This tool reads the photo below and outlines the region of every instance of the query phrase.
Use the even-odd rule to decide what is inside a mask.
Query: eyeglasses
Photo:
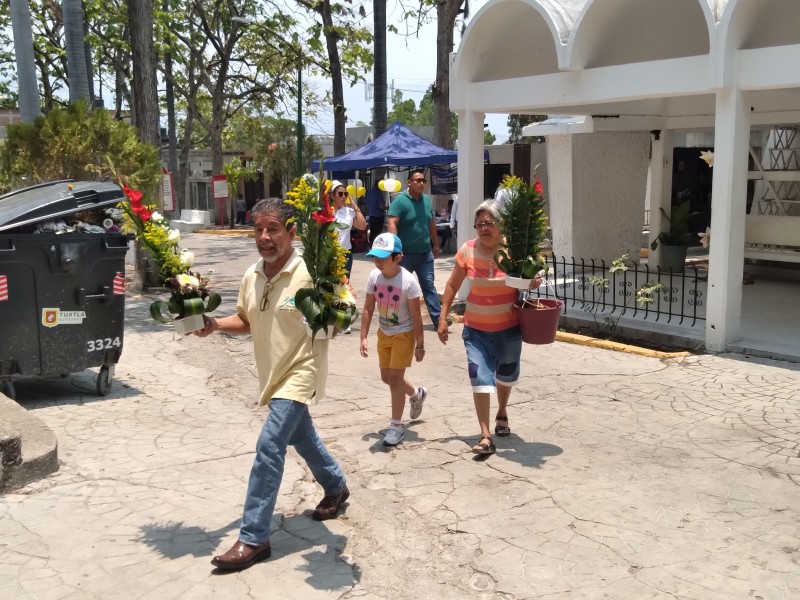
[[[267,310],[270,305],[270,301],[269,297],[274,287],[273,283],[268,280],[265,284],[263,293],[261,299],[260,305],[260,309],[262,312]]]
[[[495,226],[496,225],[496,221],[485,221],[483,222],[475,223],[474,228],[477,230],[485,229],[489,229]]]
[[[347,192],[345,191],[340,191],[335,193],[336,196],[343,196],[347,195]]]
[[[427,179],[423,178],[418,178],[416,179],[412,179],[411,181],[415,183],[423,183],[423,184],[427,183]]]

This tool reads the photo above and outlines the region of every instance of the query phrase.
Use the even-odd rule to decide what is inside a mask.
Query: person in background
[[[242,279],[235,314],[221,318],[204,315],[205,328],[194,333],[202,338],[217,331],[233,335],[252,335],[260,392],[259,404],[269,404],[269,412],[257,441],[255,457],[250,474],[238,540],[227,552],[212,559],[211,563],[220,569],[233,571],[245,569],[271,556],[270,524],[283,474],[287,447],[291,444],[306,463],[315,480],[323,487],[325,495],[312,514],[315,520],[334,519],[350,495],[344,474],[319,437],[309,411],[309,405],[324,397],[328,368],[328,340],[308,336],[293,301],[297,290],[313,284],[302,258],[291,245],[297,227],[291,220],[295,213],[292,206],[277,198],[262,200],[253,207],[255,241],[261,258],[247,270]]]
[[[442,302],[444,311],[449,310],[457,293],[466,278],[471,283],[464,314],[462,338],[466,349],[467,365],[481,437],[471,451],[477,454],[491,454],[497,451],[489,428],[490,410],[490,394],[496,393],[498,401],[494,432],[497,436],[506,437],[511,434],[507,409],[512,387],[519,379],[522,341],[521,333],[513,306],[519,295],[517,289],[505,285],[505,274],[499,269],[494,257],[503,240],[499,227],[500,218],[496,203],[492,200],[486,200],[475,210],[473,223],[478,238],[466,242],[458,251],[455,258],[455,265],[446,285]],[[441,343],[446,344],[449,336],[447,326],[441,322],[437,332]],[[532,279],[531,288],[541,284],[541,278]]]
[[[376,237],[383,232],[386,210],[386,199],[383,192],[380,190],[378,185],[380,180],[376,178],[372,187],[366,194],[367,213],[369,221],[369,245],[371,248]]]
[[[505,173],[502,177],[494,196],[494,200],[497,205],[499,211],[503,211],[507,199],[509,194],[508,190],[503,186],[503,182],[508,176],[509,178],[511,174]]]
[[[348,280],[350,277],[353,259],[352,254],[352,246],[350,237],[351,229],[354,227],[359,230],[365,230],[367,226],[366,219],[357,204],[352,203],[345,186],[339,181],[333,181],[330,189],[330,193],[333,200],[331,203],[334,213],[336,223],[341,227],[337,230],[340,245],[347,250],[347,261],[345,266]]]
[[[428,312],[435,329],[438,329],[441,311],[441,305],[434,281],[434,259],[439,256],[439,249],[435,215],[431,199],[423,193],[427,180],[422,169],[412,169],[407,180],[407,191],[402,192],[395,197],[389,207],[387,230],[398,236],[403,244],[404,254],[401,265],[410,272],[417,274]]]
[[[240,192],[237,197],[234,201],[234,205],[235,211],[236,216],[235,223],[244,225],[245,224],[247,208],[246,202],[242,194]]]
[[[437,227],[437,232],[439,233],[440,247],[440,252],[444,252],[449,241],[454,235],[453,227],[452,212],[454,204],[454,199],[449,200],[447,209],[438,221],[441,224],[447,224],[447,227]]]
[[[375,241],[367,256],[373,258],[375,266],[368,279],[365,302],[362,314],[360,353],[364,357],[368,357],[368,334],[374,310],[378,309],[378,340],[377,349],[381,379],[389,386],[391,401],[391,414],[389,426],[383,440],[383,446],[396,446],[405,436],[402,418],[405,406],[405,397],[409,396],[410,418],[415,419],[420,416],[427,393],[426,388],[413,386],[405,377],[406,369],[412,365],[412,356],[418,362],[423,360],[425,353],[423,328],[420,306],[421,289],[416,278],[399,264],[402,259],[402,244],[398,236],[383,232]]]

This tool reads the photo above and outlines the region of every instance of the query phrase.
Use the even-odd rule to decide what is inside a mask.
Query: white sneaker
[[[423,405],[427,395],[427,390],[423,387],[418,387],[416,395],[416,398],[412,398],[409,400],[411,409],[410,410],[410,419],[417,419],[420,415],[422,411]]]
[[[351,334],[352,332],[351,327],[349,327],[342,332],[345,334]]]
[[[405,432],[403,426],[398,424],[390,423],[383,440],[383,446],[395,446],[405,438]]]

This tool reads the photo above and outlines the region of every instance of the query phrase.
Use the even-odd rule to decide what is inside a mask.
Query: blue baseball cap
[[[365,255],[369,257],[384,258],[390,257],[393,254],[398,253],[402,253],[402,242],[396,235],[386,232],[388,233],[383,233],[376,237],[373,243],[372,249]]]

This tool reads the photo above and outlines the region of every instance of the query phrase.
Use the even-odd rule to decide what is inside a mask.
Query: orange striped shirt
[[[505,285],[505,274],[499,269],[492,256],[481,249],[474,240],[469,240],[459,250],[455,258],[456,262],[466,273],[471,285],[467,298],[463,323],[475,329],[490,332],[504,330],[519,324],[512,306],[518,300],[518,290]]]

